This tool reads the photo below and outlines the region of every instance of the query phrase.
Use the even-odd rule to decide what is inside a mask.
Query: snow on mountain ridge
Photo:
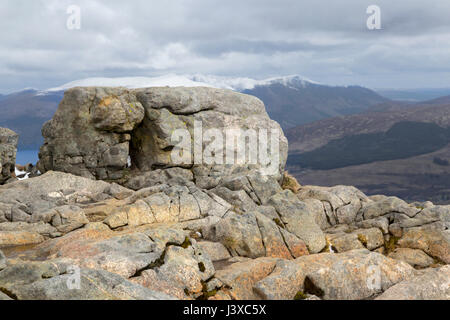
[[[190,87],[196,87],[201,86],[228,89],[237,91],[250,90],[257,86],[261,86],[279,83],[286,86],[290,86],[294,87],[300,85],[303,87],[308,84],[320,84],[306,78],[296,75],[281,77],[276,77],[262,80],[258,80],[245,77],[228,77],[198,74],[192,75],[180,75],[170,74],[165,76],[153,77],[141,77],[97,78],[87,78],[67,83],[61,86],[44,90],[39,94],[44,94],[52,92],[63,91],[75,87],[97,86],[112,87],[120,86],[132,89],[137,88],[166,86],[173,87],[181,86]]]
[[[226,88],[238,91],[249,90],[253,89],[257,86],[261,86],[270,85],[275,83],[279,83],[286,86],[289,86],[301,84],[303,87],[308,84],[319,84],[319,83],[308,79],[299,75],[292,75],[288,76],[276,77],[260,80],[244,77],[226,77],[207,75],[202,75],[198,74],[191,77],[192,80],[205,82],[217,87]]]
[[[161,86],[168,86],[172,87],[179,86],[189,86],[193,87],[200,86],[213,87],[206,83],[202,83],[197,81],[193,81],[183,76],[173,75],[165,75],[167,76],[153,77],[129,77],[107,78],[88,78],[74,81],[61,86],[45,90],[47,92],[63,91],[75,87],[97,86],[112,87],[116,87],[120,86],[132,89],[139,88]]]

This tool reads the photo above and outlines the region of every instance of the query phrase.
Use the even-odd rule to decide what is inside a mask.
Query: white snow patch
[[[31,174],[26,172],[27,171],[18,170],[16,166],[15,170],[15,174],[18,180],[24,180],[29,178],[29,174]],[[19,178],[20,175],[26,175],[22,178]]]
[[[65,84],[64,85],[46,90],[48,92],[63,91],[75,87],[87,87],[91,86],[110,87],[125,87],[130,89],[150,87],[177,87],[181,86],[190,87],[197,87],[202,86],[209,87],[213,87],[212,85],[192,80],[185,76],[175,75],[165,75],[167,76],[153,77],[131,77],[109,78],[89,78],[75,81]]]
[[[238,91],[249,90],[259,86],[264,86],[278,83],[296,89],[300,87],[304,87],[309,84],[321,84],[299,75],[293,75],[280,77],[276,77],[260,80],[244,77],[229,77],[210,75],[197,74],[191,75],[188,74],[184,75],[170,74],[165,76],[153,77],[131,77],[109,78],[87,78],[67,83],[61,86],[42,91],[37,95],[44,95],[47,93],[62,91],[75,87],[87,87],[91,86],[110,87],[125,87],[131,89],[153,87],[208,87],[227,89]]]
[[[235,78],[231,77],[223,77],[207,75],[195,75],[191,78],[196,81],[200,81],[208,83],[216,87],[230,89],[238,91],[249,90],[253,89],[258,86],[266,86],[279,83],[280,84],[296,89],[300,86],[303,87],[307,86],[309,84],[321,84],[311,80],[299,75],[293,75],[280,77],[276,77],[260,80],[242,77]]]

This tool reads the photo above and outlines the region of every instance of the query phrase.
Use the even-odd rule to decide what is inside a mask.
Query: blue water
[[[16,160],[16,164],[24,165],[29,163],[36,164],[38,160],[38,154],[39,150],[19,150],[17,151]]]

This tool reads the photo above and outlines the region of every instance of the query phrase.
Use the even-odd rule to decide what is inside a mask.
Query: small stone
[[[220,243],[216,242],[205,241],[201,241],[197,243],[199,244],[198,245],[202,250],[204,252],[208,255],[213,262],[216,261],[225,260],[231,258],[231,256],[227,249],[226,250],[225,246]]]

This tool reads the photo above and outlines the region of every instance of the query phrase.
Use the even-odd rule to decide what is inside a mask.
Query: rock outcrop
[[[42,147],[40,165],[46,172],[40,176],[0,186],[0,259],[0,299],[243,299],[382,299],[389,298],[448,299],[448,264],[450,260],[450,206],[436,206],[429,202],[409,204],[399,198],[382,196],[368,197],[357,188],[346,186],[322,187],[301,185],[284,172],[284,159],[273,175],[247,164],[217,167],[199,164],[175,166],[170,162],[168,136],[182,123],[191,131],[194,119],[206,119],[208,129],[217,124],[222,131],[229,125],[240,123],[247,129],[256,124],[268,128],[274,125],[267,117],[258,99],[214,89],[165,88],[134,90],[99,88],[78,88],[69,91],[54,118],[44,129],[46,144]],[[63,286],[72,280],[84,290],[73,291]],[[130,156],[134,159],[128,171],[122,160]],[[280,151],[283,157],[284,137],[280,137]],[[111,148],[120,148],[116,154],[111,159]],[[108,160],[120,159],[115,167]]]
[[[127,293],[117,292],[106,284],[102,288],[112,295],[106,296],[88,290],[85,296],[57,293],[66,298],[171,298],[186,299],[290,299],[298,297],[313,299],[371,299],[381,295],[402,297],[407,292],[392,289],[421,285],[424,272],[443,267],[449,259],[448,206],[430,206],[426,208],[383,197],[370,199],[352,187],[321,188],[305,186],[296,194],[289,190],[283,190],[275,179],[265,181],[257,175],[235,177],[210,190],[200,188],[192,181],[179,185],[177,180],[171,180],[135,191],[118,185],[58,172],[48,172],[44,175],[0,186],[0,246],[7,257],[0,258],[0,277],[15,270],[14,260],[33,265],[43,260],[54,264],[63,259],[66,266],[75,266],[90,278],[121,281]],[[46,280],[31,280],[25,283],[3,283],[17,298],[32,299],[31,292],[40,292],[39,297],[52,299],[54,292],[45,289],[68,279],[62,270]],[[445,298],[448,289],[438,287],[430,297]],[[372,214],[365,219],[363,214],[370,210]],[[346,223],[338,222],[343,215]],[[385,209],[388,200],[393,203]],[[425,294],[417,297],[428,298]]]
[[[215,187],[221,178],[239,172],[247,172],[270,168],[273,175],[280,179],[287,157],[287,141],[279,125],[268,117],[263,103],[255,97],[224,90],[208,88],[180,88],[154,88],[131,90],[120,88],[76,88],[68,90],[53,118],[45,124],[42,131],[45,141],[40,151],[39,170],[43,173],[51,170],[62,171],[94,179],[123,181],[133,175],[141,176],[143,172],[159,169],[179,167],[189,169],[200,186],[207,188]],[[226,150],[228,138],[233,144],[231,129],[238,129],[243,131],[238,139],[249,142],[246,147],[249,155],[263,137],[252,134],[265,134],[268,141],[267,145],[259,144],[258,156],[268,154],[260,159],[243,158],[241,162],[236,161],[228,162]],[[189,140],[182,142],[191,149],[183,154],[183,161],[175,159],[172,152],[183,137],[176,134],[185,132],[190,133]],[[221,138],[219,146],[211,150],[211,163],[203,159],[206,155],[203,151],[215,141]],[[240,156],[239,142],[229,148],[232,157]],[[276,145],[270,146],[272,134]],[[200,146],[200,152],[195,152]]]
[[[18,140],[18,134],[9,129],[4,128],[0,128],[0,184],[4,183],[13,177],[14,173],[16,156]]]
[[[432,269],[425,271],[423,274],[406,281],[401,282],[393,286],[387,290],[376,299],[381,300],[450,300],[450,266],[447,265],[440,268]]]

